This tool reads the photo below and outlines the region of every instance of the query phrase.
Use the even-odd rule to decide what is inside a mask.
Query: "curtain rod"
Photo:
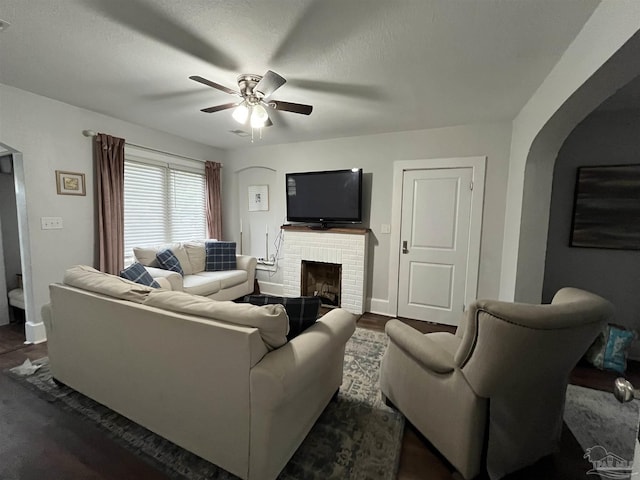
[[[198,162],[203,163],[206,161],[204,160],[195,158],[169,152],[164,151],[157,149],[149,147],[128,142],[125,139],[125,145],[138,148],[152,152],[163,154]],[[97,136],[97,132],[90,130],[83,130],[82,133],[85,137],[93,137]],[[221,162],[220,165],[222,167],[224,166]]]

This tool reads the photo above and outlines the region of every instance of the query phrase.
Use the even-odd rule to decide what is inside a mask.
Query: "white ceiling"
[[[265,130],[261,145],[512,119],[539,86],[597,6],[600,0],[103,0],[0,0],[0,18],[12,24],[0,36],[0,82],[97,112],[223,148],[250,146],[250,140],[228,132],[240,126],[231,119],[231,110],[208,114],[198,111],[202,108],[234,101],[234,97],[187,79],[196,74],[235,89],[239,73],[262,74],[271,68],[289,81],[274,94],[273,99],[312,104],[315,110],[309,117],[280,111],[273,115],[274,126]]]

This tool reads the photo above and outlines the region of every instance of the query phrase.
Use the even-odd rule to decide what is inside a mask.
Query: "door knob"
[[[403,254],[407,254],[409,252],[408,247],[408,243],[405,239],[402,243],[402,252]]]

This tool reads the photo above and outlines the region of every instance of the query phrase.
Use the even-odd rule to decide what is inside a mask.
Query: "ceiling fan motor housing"
[[[237,77],[237,81],[241,96],[246,100],[248,104],[252,105],[256,105],[260,103],[262,96],[259,92],[254,92],[254,88],[263,77],[259,75],[249,74],[243,74]]]

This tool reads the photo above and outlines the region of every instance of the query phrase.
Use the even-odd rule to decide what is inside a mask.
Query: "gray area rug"
[[[608,452],[612,453],[627,461],[633,461],[640,418],[639,401],[635,400],[624,404],[619,403],[611,393],[596,390],[573,385],[569,385],[567,391],[564,420],[567,425],[585,452],[592,447],[601,446]]]
[[[378,385],[379,365],[387,343],[386,334],[358,328],[346,347],[343,383],[336,401],[331,401],[309,434],[278,478],[282,480],[324,480],[328,479],[379,480],[391,480],[395,478],[398,466],[404,425],[403,417],[382,403]],[[210,479],[231,480],[238,478],[164,439],[83,395],[65,386],[59,387],[52,380],[47,358],[34,362],[42,365],[34,374],[21,375],[16,367],[8,373],[22,383],[34,388],[48,400],[61,407],[77,413],[101,427],[114,439],[175,479],[200,480]]]

